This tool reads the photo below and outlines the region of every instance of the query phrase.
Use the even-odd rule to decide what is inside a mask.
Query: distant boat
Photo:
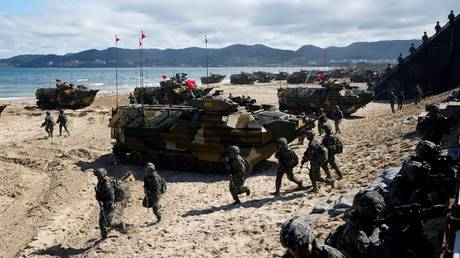
[[[201,78],[201,83],[204,84],[209,84],[218,83],[222,82],[226,75],[216,74],[211,73],[211,75],[207,77],[206,76],[202,77]]]
[[[74,109],[83,108],[91,105],[93,102],[98,91],[99,90],[95,90],[89,89],[83,85],[79,85],[75,86],[72,84],[60,83],[60,81],[56,83],[56,88],[40,88],[36,90],[37,107],[46,108],[67,108]]]

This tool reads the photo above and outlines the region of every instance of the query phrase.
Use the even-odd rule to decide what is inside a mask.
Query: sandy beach
[[[45,112],[37,108],[33,97],[11,101],[0,101],[11,103],[3,112],[0,118],[0,230],[0,257],[34,257],[38,256],[73,257],[280,257],[285,252],[279,243],[279,228],[283,222],[294,215],[309,214],[315,204],[321,201],[332,203],[342,197],[352,201],[352,192],[372,183],[374,177],[387,167],[398,166],[412,153],[418,140],[414,133],[416,120],[409,118],[422,112],[426,104],[439,102],[446,94],[424,99],[420,105],[407,104],[402,111],[392,114],[388,104],[372,102],[342,123],[342,133],[340,137],[344,143],[344,153],[337,157],[345,178],[336,184],[336,190],[323,185],[317,194],[306,191],[293,191],[296,185],[284,178],[281,197],[271,196],[275,183],[275,168],[272,164],[250,176],[246,182],[253,194],[242,197],[242,204],[238,206],[232,205],[232,198],[228,190],[228,179],[224,176],[161,170],[160,174],[168,181],[168,190],[162,199],[163,221],[151,226],[155,216],[142,207],[144,170],[140,167],[124,165],[114,166],[111,151],[111,141],[108,123],[112,108],[115,104],[115,94],[102,93],[97,95],[95,102],[89,107],[79,110],[68,110],[71,136],[47,139],[45,131],[40,127]],[[120,216],[130,225],[128,234],[111,231],[107,240],[99,241],[98,217],[99,208],[94,196],[95,179],[91,168],[106,167],[112,176],[121,177],[131,174],[123,183],[129,188],[130,197]],[[224,84],[218,85],[216,89],[223,89],[225,95],[249,95],[259,103],[276,104],[278,83],[239,86]],[[343,215],[331,216],[327,213],[311,215],[311,223],[320,238],[324,239],[330,231],[343,222]],[[291,143],[298,156],[302,155],[306,147]],[[299,175],[309,185],[308,172],[305,168]],[[127,104],[127,93],[121,93],[120,103]],[[51,111],[56,118],[57,111]]]

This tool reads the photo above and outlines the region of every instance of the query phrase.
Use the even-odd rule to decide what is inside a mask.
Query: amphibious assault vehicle
[[[190,80],[187,80],[185,73],[178,73],[174,78],[170,78],[164,77],[162,81],[160,81],[160,87],[136,87],[134,90],[134,95],[138,104],[145,104],[149,105],[158,104],[162,104],[179,105],[185,103],[185,101],[192,98],[199,97],[207,96],[213,88],[211,87],[207,88],[197,87],[194,81]]]
[[[206,76],[200,78],[202,84],[211,84],[218,83],[222,82],[226,75],[216,74],[211,73],[210,75],[206,77]]]
[[[350,115],[373,100],[373,92],[353,87],[346,83],[326,82],[321,84],[321,88],[306,87],[288,88],[282,88],[278,89],[278,100],[280,110],[286,110],[292,113],[312,113],[318,111],[319,108],[323,108],[326,113],[331,113],[338,104],[345,115]]]
[[[37,106],[44,108],[67,108],[74,109],[83,108],[88,106],[92,104],[97,94],[98,90],[89,89],[83,85],[79,85],[75,86],[72,84],[68,84],[66,82],[62,83],[56,83],[56,88],[41,88],[37,89],[35,94],[37,101]]]
[[[257,79],[253,74],[249,73],[242,72],[239,74],[233,74],[230,76],[230,80],[231,84],[254,84],[257,80]]]
[[[274,80],[278,81],[282,80],[286,80],[289,75],[289,73],[287,72],[278,72],[280,73],[276,73],[274,76]]]
[[[113,148],[113,152],[118,158],[127,160],[133,163],[142,164],[149,161],[160,167],[190,171],[215,172],[224,172],[224,165],[226,150],[230,145],[236,145],[240,147],[242,156],[246,158],[252,166],[270,157],[274,152],[274,143],[277,138],[284,137],[290,142],[294,140],[305,126],[303,118],[272,110],[261,110],[253,112],[246,111],[235,102],[218,96],[188,100],[186,105],[147,105],[143,107],[133,105],[123,106],[113,110],[110,124],[112,137],[115,141]]]
[[[2,112],[6,107],[8,105],[0,105],[0,117]]]
[[[272,73],[261,71],[256,71],[258,72],[254,72],[253,74],[256,78],[259,83],[267,83],[271,82],[274,78],[274,74]]]

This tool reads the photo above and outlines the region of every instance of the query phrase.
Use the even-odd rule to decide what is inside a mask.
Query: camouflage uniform
[[[411,47],[409,48],[409,52],[411,56],[415,54],[416,50],[416,49],[413,43],[411,43]]]
[[[402,64],[404,61],[404,57],[403,59],[401,52],[398,58],[398,64]]]
[[[144,190],[146,201],[148,202],[147,207],[151,207],[156,217],[158,222],[161,221],[161,213],[160,208],[161,210],[160,199],[163,193],[165,185],[164,179],[156,172],[155,167],[152,163],[147,163],[146,168],[147,175],[144,179]]]
[[[59,125],[59,132],[61,137],[62,135],[62,129],[63,127],[69,136],[70,136],[70,134],[67,127],[68,122],[68,118],[66,114],[62,111],[64,110],[60,110],[59,115],[57,121],[57,122]]]
[[[338,250],[332,247],[325,245],[320,245],[315,237],[308,224],[308,217],[293,217],[284,223],[280,231],[280,241],[283,246],[289,250],[283,255],[283,258],[302,258],[306,257],[317,258],[345,258],[345,256]]]
[[[440,144],[442,139],[444,135],[450,132],[450,124],[446,117],[442,116],[439,109],[436,105],[427,105],[426,110],[428,111],[428,115],[424,119],[418,123],[416,128],[418,133],[422,135],[422,140],[430,141],[436,144]]]
[[[302,188],[302,182],[299,178],[295,176],[293,172],[293,168],[297,165],[298,160],[293,160],[294,156],[297,157],[293,150],[289,147],[285,138],[281,138],[277,140],[276,146],[277,144],[275,156],[278,160],[278,168],[275,183],[276,190],[275,191],[275,195],[279,194],[284,174],[286,174],[288,179],[298,185],[298,188]]]
[[[137,103],[136,99],[132,93],[130,93],[128,98],[129,100],[129,104],[137,104]]]
[[[53,137],[53,134],[55,122],[53,118],[50,113],[51,112],[46,112],[46,114],[47,114],[43,123],[42,124],[42,128],[43,126],[45,127],[45,131],[47,132],[49,137]]]
[[[236,146],[231,146],[229,149],[229,157],[226,162],[227,169],[230,174],[230,178],[229,187],[231,194],[236,203],[240,203],[238,195],[244,193],[249,196],[250,192],[249,188],[244,185],[248,173],[248,169],[247,167],[248,163],[239,155],[239,148]]]
[[[101,238],[106,238],[108,233],[108,229],[112,227],[113,228],[124,229],[124,223],[120,221],[115,218],[115,192],[113,186],[113,184],[106,176],[107,173],[105,169],[97,169],[94,173],[98,178],[98,182],[95,188],[96,194],[96,199],[99,203],[100,207],[99,221],[99,225],[101,233]]]
[[[329,164],[333,168],[337,175],[339,180],[343,178],[342,174],[336,162],[335,157],[337,153],[336,146],[337,148],[337,142],[339,141],[335,135],[330,131],[332,131],[329,125],[325,125],[324,127],[325,135],[321,143],[328,149],[327,162],[325,162],[322,166],[322,167],[326,174],[328,178],[332,178],[331,177],[328,166]]]
[[[334,119],[335,131],[337,133],[341,133],[340,126],[340,124],[344,116],[342,111],[341,111],[339,106],[337,105],[331,115],[332,115],[333,121]]]
[[[416,104],[420,103],[423,96],[423,92],[419,85],[417,84],[415,89],[414,92],[415,100],[415,104]]]
[[[320,108],[317,116],[318,120],[317,124],[318,130],[319,135],[322,135],[323,131],[323,127],[327,122],[327,118],[325,113],[323,109],[324,108]]]
[[[393,91],[391,91],[389,96],[390,106],[393,114],[394,112],[395,114],[395,111],[394,106],[397,101],[397,97],[395,95]]]
[[[309,175],[313,188],[313,192],[318,190],[317,186],[317,182],[322,182],[330,184],[333,186],[333,180],[326,179],[322,178],[320,173],[320,169],[327,161],[327,150],[324,150],[323,146],[314,138],[314,132],[308,131],[307,138],[309,142],[308,146],[303,156],[302,163],[303,164],[308,161],[310,161],[310,168]],[[325,151],[325,153],[322,152]]]
[[[400,91],[400,92],[397,97],[398,110],[402,110],[403,104],[405,100],[405,96],[404,91]]]

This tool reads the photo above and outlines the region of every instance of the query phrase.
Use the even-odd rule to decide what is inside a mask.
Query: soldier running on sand
[[[240,156],[240,150],[238,146],[230,146],[228,150],[228,158],[225,163],[228,173],[229,171],[230,177],[229,188],[236,205],[242,202],[239,199],[238,195],[245,193],[248,197],[250,194],[250,189],[245,185],[245,181],[247,177],[250,168],[248,162]]]
[[[333,120],[334,120],[335,130],[336,134],[341,133],[340,126],[340,124],[344,116],[343,113],[340,108],[337,104],[334,110],[331,115]]]
[[[55,122],[49,111],[47,111],[46,114],[46,116],[43,123],[42,123],[41,127],[45,127],[45,131],[48,133],[48,137],[53,137],[53,134]]]
[[[323,170],[325,171],[328,178],[332,178],[330,173],[329,170],[328,165],[330,165],[334,170],[338,176],[338,180],[341,180],[343,177],[342,173],[339,168],[336,162],[335,155],[341,153],[342,153],[343,146],[340,140],[332,133],[332,129],[329,125],[325,125],[323,128],[325,132],[325,135],[321,143],[321,144],[327,148],[328,152],[328,157],[327,162],[325,162],[322,166]]]
[[[152,208],[155,215],[157,219],[157,223],[161,221],[161,211],[160,198],[162,194],[166,192],[166,184],[164,180],[156,171],[154,164],[150,162],[146,164],[145,170],[147,175],[144,179],[144,190],[145,196],[143,202],[143,206],[147,208]]]
[[[289,147],[286,138],[279,138],[275,144],[275,149],[276,153],[275,156],[278,160],[278,167],[275,184],[276,189],[273,195],[279,195],[283,177],[285,173],[288,179],[298,185],[298,190],[303,189],[302,181],[297,177],[293,174],[293,169],[298,163],[298,158],[295,152]]]

